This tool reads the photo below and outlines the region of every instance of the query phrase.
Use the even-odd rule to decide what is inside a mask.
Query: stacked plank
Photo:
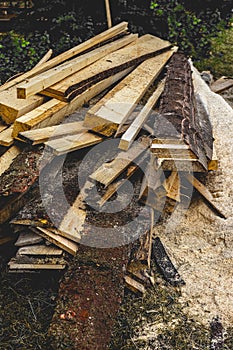
[[[127,32],[127,23],[123,22],[68,51],[38,66],[0,87],[0,112],[2,119],[0,127],[0,143],[1,147],[0,223],[10,222],[15,235],[16,245],[19,249],[16,255],[9,263],[10,271],[19,271],[45,269],[65,269],[68,255],[76,255],[81,243],[86,244],[88,237],[85,227],[90,198],[100,210],[128,180],[145,168],[138,200],[162,215],[168,197],[176,203],[182,200],[182,185],[178,171],[185,171],[186,180],[198,189],[211,203],[211,194],[206,192],[195,179],[187,175],[187,167],[200,172],[216,169],[216,163],[212,158],[212,136],[208,118],[197,112],[193,90],[191,71],[187,58],[175,52],[179,49],[167,42],[151,35],[138,36]],[[90,168],[84,183],[79,189],[78,171],[80,162],[85,153],[80,150],[87,150],[113,136],[121,136],[112,159]],[[68,202],[59,191],[60,168],[66,176],[63,185]],[[64,160],[61,156],[72,152],[71,162],[63,166]],[[96,183],[101,189],[101,196],[95,197]],[[164,78],[164,67],[169,63],[166,80]],[[79,108],[88,103],[92,105],[87,109]],[[43,186],[37,186],[40,180],[45,178]],[[75,112],[76,117],[72,119],[66,118]],[[156,107],[160,99],[160,107]]]

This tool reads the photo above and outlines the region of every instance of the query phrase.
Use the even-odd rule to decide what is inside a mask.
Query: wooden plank
[[[103,91],[110,86],[119,80],[127,74],[129,70],[127,69],[94,85],[85,91],[74,99],[69,103],[59,101],[55,99],[49,101],[41,106],[21,117],[16,120],[14,124],[12,133],[13,137],[17,137],[18,133],[29,130],[39,128],[50,126],[58,124],[67,116],[71,114],[75,111],[86,102]]]
[[[11,146],[0,158],[0,175],[2,175],[9,167],[12,163],[13,161],[16,157],[21,151],[21,148],[17,146]]]
[[[227,219],[226,215],[223,212],[214,202],[215,202],[214,198],[209,190],[197,179],[193,176],[191,174],[187,173],[185,175],[187,179],[196,189],[207,201],[213,209],[217,212],[219,216],[225,219]]]
[[[222,76],[224,77],[222,77],[214,82],[215,83],[212,83],[210,87],[213,92],[218,93],[223,92],[223,91],[228,89],[233,86],[233,79]]]
[[[68,239],[61,236],[53,233],[47,229],[40,227],[35,228],[32,228],[33,231],[37,233],[50,242],[54,244],[60,248],[64,250],[73,255],[75,255],[78,249],[78,244],[69,240]]]
[[[158,158],[158,161],[161,167],[164,171],[176,171],[193,172],[206,172],[206,169],[202,166],[198,160],[199,159],[181,158],[173,158],[170,157],[166,158]]]
[[[114,62],[114,57],[118,55],[122,51],[128,49],[126,48],[105,56],[97,61],[77,72],[69,76],[55,84],[47,88],[40,93],[50,97],[56,98],[62,101],[66,102],[69,100],[66,94],[67,89],[71,86],[75,84],[85,84],[85,82],[91,79],[96,75],[102,74],[101,81],[104,77],[103,72],[109,69],[115,65],[116,57]],[[128,40],[132,40],[130,35]],[[116,74],[118,72],[114,72],[112,75]],[[131,67],[131,71],[132,69],[135,67]],[[92,86],[95,82],[94,80]]]
[[[73,204],[69,209],[62,221],[59,227],[59,231],[62,231],[62,235],[63,235],[68,238],[75,242],[80,242],[81,238],[81,234],[86,217],[86,209],[84,200],[89,190],[93,187],[93,183],[87,180],[80,192],[75,200]]]
[[[17,252],[17,255],[48,255],[57,256],[62,255],[63,252],[64,251],[55,247],[43,245],[39,244],[41,245],[33,245],[21,247]]]
[[[150,149],[154,156],[158,158],[174,158],[174,159],[178,158],[183,159],[181,158],[193,160],[191,159],[197,159],[197,157],[190,149],[188,145],[184,143],[180,144],[168,143],[167,145],[166,143],[160,144],[155,143],[154,145],[153,141]]]
[[[35,145],[43,143],[51,139],[58,138],[62,136],[65,136],[79,133],[84,131],[88,129],[87,128],[83,126],[83,121],[76,121],[78,122],[74,122],[57,125],[43,128],[35,129],[19,133],[19,138],[30,143],[30,144]]]
[[[29,230],[24,230],[24,232],[21,232],[16,242],[15,241],[15,246],[20,247],[28,246],[29,245],[34,245],[43,242],[43,238],[37,234]]]
[[[17,263],[13,263],[9,262],[8,265],[9,265],[9,269],[14,270],[32,270],[60,270],[65,269],[66,265],[64,264],[38,264],[29,264]]]
[[[102,68],[102,61],[96,74],[91,73],[88,78],[78,82],[68,88],[65,94],[69,99],[71,99],[78,94],[79,94],[94,83],[95,83],[105,78],[125,69],[134,66],[136,66],[147,59],[157,56],[163,52],[168,51],[171,47],[170,43],[148,34],[141,37],[133,44],[131,44],[124,48],[112,53],[111,55],[105,56],[105,62]]]
[[[103,140],[102,137],[96,135],[86,131],[85,132],[79,133],[72,135],[63,136],[63,137],[52,140],[45,142],[45,146],[49,148],[55,155],[61,155],[67,153],[69,153],[73,151],[91,146],[99,143]]]
[[[112,26],[112,24],[111,13],[109,0],[105,0],[105,5],[107,20],[108,28],[111,28]]]
[[[174,50],[171,50],[153,58],[147,60],[142,63],[105,96],[94,106],[88,111],[85,117],[84,125],[91,127],[103,126],[107,124],[119,125],[123,125],[149,87],[159,75],[167,61],[173,54]]]
[[[13,127],[11,126],[1,132],[0,133],[0,145],[8,147],[12,145],[14,142],[14,140],[12,136]]]
[[[136,138],[139,132],[143,126],[152,109],[158,100],[163,90],[164,86],[164,80],[160,82],[158,86],[154,92],[148,100],[146,104],[138,115],[130,125],[126,132],[122,136],[120,141],[119,148],[123,150],[128,150],[128,149]]]
[[[106,186],[109,186],[130,164],[141,154],[146,150],[149,145],[149,141],[146,137],[142,139],[142,141],[135,144],[126,152],[120,152],[115,159],[108,163],[105,163],[92,174],[90,176],[91,179],[99,182]]]
[[[17,97],[20,99],[25,99],[41,91],[65,78],[70,75],[80,70],[110,53],[119,49],[132,42],[136,40],[137,35],[130,35],[112,42],[86,53],[47,71],[29,79],[25,82],[17,86]]]
[[[163,184],[167,192],[167,197],[179,202],[180,202],[180,179],[177,171],[172,171],[172,172],[168,178],[164,181],[164,184]]]
[[[105,202],[111,198],[119,189],[120,187],[124,185],[127,181],[138,169],[139,168],[138,165],[131,165],[127,170],[127,172],[126,177],[113,183],[109,185],[106,191],[99,201],[97,203],[101,206],[103,206]]]
[[[33,96],[30,97],[25,100],[21,100],[17,98],[17,94],[16,87],[14,86],[8,90],[0,92],[0,114],[3,120],[8,124],[10,124],[14,122],[16,118],[18,118],[39,106],[44,102],[45,98],[42,96],[37,95]]]
[[[24,192],[18,195],[14,195],[13,198],[6,198],[6,203],[3,208],[0,208],[0,224],[2,224],[7,221],[11,218],[27,203],[28,199]]]
[[[118,34],[126,32],[128,27],[128,22],[121,22],[115,26],[97,35],[59,55],[44,63],[38,67],[34,67],[29,71],[9,82],[0,86],[0,91],[8,89],[12,86],[17,84],[23,81],[28,78],[52,68],[61,63],[93,47],[118,35]]]

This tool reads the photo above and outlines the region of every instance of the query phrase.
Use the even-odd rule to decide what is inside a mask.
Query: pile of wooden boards
[[[212,204],[212,194],[189,172],[204,172],[217,169],[217,162],[213,154],[213,142],[208,117],[196,111],[190,64],[185,57],[177,52],[178,48],[172,46],[169,42],[148,34],[140,37],[127,31],[127,23],[123,22],[68,51],[43,63],[0,87],[0,143],[1,147],[0,224],[10,223],[18,237],[16,244],[19,249],[15,257],[8,263],[11,271],[20,271],[42,269],[64,269],[69,255],[75,255],[84,236],[83,231],[87,209],[86,198],[91,192],[96,183],[103,187],[102,196],[97,205],[101,208],[140,168],[143,163],[146,170],[138,199],[161,214],[164,208],[164,201],[169,197],[174,203],[182,201],[182,186],[180,172],[184,174],[185,181],[192,184]],[[64,185],[71,194],[71,206],[65,206],[65,213],[59,211],[62,200],[54,198],[50,204],[58,217],[55,225],[46,211],[38,187],[39,176],[55,183],[63,161],[61,156],[76,151],[81,152],[73,158],[77,164],[83,156],[82,149],[94,146],[114,136],[120,138],[114,158],[98,167],[90,174],[80,189],[77,184],[77,170]],[[165,67],[169,63],[166,80],[164,79]],[[76,112],[76,119],[65,118]],[[13,236],[3,235],[3,242]],[[156,113],[156,104],[160,99],[160,106]],[[49,156],[45,162],[45,153]],[[214,208],[222,215],[221,210]],[[165,172],[165,178],[160,175]],[[69,165],[65,171],[69,172]]]

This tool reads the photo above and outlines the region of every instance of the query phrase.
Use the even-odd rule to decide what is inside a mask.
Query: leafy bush
[[[229,22],[228,13],[221,13],[218,7],[211,6],[213,7],[211,8],[207,6],[208,1],[204,4],[199,4],[199,10],[195,9],[195,11],[190,9],[191,5],[188,0],[187,2],[180,0],[171,0],[168,2],[164,0],[159,0],[155,1],[151,1],[150,7],[154,12],[156,16],[167,22],[167,33],[164,33],[167,39],[176,44],[187,54],[193,57],[194,61],[196,59],[208,57],[210,53],[211,43],[211,39],[220,31],[229,26]]]

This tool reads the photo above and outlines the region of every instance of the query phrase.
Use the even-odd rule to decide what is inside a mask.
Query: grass
[[[205,70],[210,70],[216,79],[223,76],[233,77],[233,19],[231,28],[221,32],[219,34],[216,38],[212,39],[212,45],[211,54],[210,58],[201,60],[201,61],[195,63],[196,66],[200,71]]]

